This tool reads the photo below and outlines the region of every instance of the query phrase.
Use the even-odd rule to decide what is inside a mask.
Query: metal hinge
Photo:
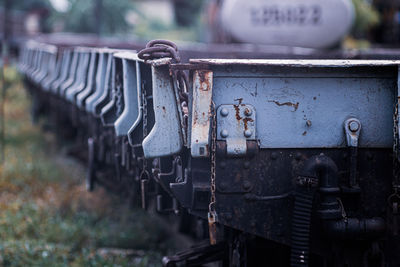
[[[226,105],[220,105],[217,110],[217,140],[222,140],[226,141],[226,148],[227,156],[235,157],[240,156],[245,156],[247,153],[247,141],[256,140],[256,112],[253,106],[239,103],[240,104]]]

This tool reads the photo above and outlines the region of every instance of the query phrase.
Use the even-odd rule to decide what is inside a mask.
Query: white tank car
[[[239,42],[272,45],[293,46],[315,48],[325,48],[333,46],[339,42],[349,31],[353,24],[355,16],[354,8],[351,0],[223,0],[220,11],[220,22],[225,32],[229,34],[234,40]]]

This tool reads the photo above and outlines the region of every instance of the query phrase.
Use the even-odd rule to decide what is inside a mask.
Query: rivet
[[[248,108],[245,108],[244,114],[247,116],[251,116],[252,114],[252,110]]]
[[[253,133],[252,132],[251,130],[245,130],[244,132],[244,136],[247,137],[251,137]]]
[[[309,120],[308,121],[307,119],[306,124],[309,128],[312,124],[313,123]]]
[[[301,153],[296,153],[295,158],[297,160],[301,160],[302,156]]]
[[[250,224],[250,227],[255,228],[256,226],[256,222],[252,221]]]
[[[359,130],[359,123],[356,121],[351,121],[348,126],[350,131],[355,132]]]
[[[232,71],[232,67],[231,66],[227,66],[226,69],[227,72],[231,73]]]
[[[225,182],[221,182],[219,185],[219,189],[223,191],[227,188],[227,183]]]
[[[227,130],[225,130],[225,129],[220,132],[221,137],[225,138],[228,137],[229,134]]]
[[[220,167],[220,168],[225,169],[226,167],[226,162],[224,161],[222,161],[219,163]]]
[[[367,153],[367,158],[368,160],[372,160],[373,158],[373,154],[370,152]]]
[[[249,161],[245,161],[244,163],[244,167],[245,169],[249,169],[250,165],[250,162]]]
[[[272,152],[271,154],[271,158],[275,160],[275,158],[276,160],[278,156],[276,152]]]
[[[247,180],[243,182],[243,189],[248,190],[251,188],[252,184],[248,181]]]
[[[256,66],[252,66],[250,70],[252,73],[256,73],[258,70]]]
[[[222,108],[220,112],[220,114],[224,117],[228,116],[229,112],[228,109],[224,108]]]

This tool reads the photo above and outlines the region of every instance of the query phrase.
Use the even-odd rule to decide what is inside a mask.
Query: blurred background
[[[46,33],[58,33],[63,32],[98,35],[104,37],[114,37],[127,38],[131,40],[147,40],[158,38],[195,42],[217,43],[240,42],[253,43],[266,42],[255,38],[248,38],[244,41],[241,35],[246,28],[257,28],[257,18],[264,22],[263,26],[273,22],[282,29],[294,21],[300,24],[303,14],[306,21],[308,16],[313,19],[322,19],[336,28],[344,28],[345,32],[340,34],[340,40],[328,44],[327,47],[356,48],[365,48],[376,45],[387,47],[392,47],[400,44],[400,1],[392,0],[343,0],[323,1],[329,4],[315,2],[314,6],[301,1],[264,1],[256,0],[251,8],[260,10],[251,10],[252,25],[246,25],[246,11],[240,6],[253,1],[189,0],[56,0],[0,0],[0,19],[1,39],[5,36],[4,31],[9,36],[10,40],[16,42],[20,38]],[[269,35],[264,38],[276,39],[272,44],[296,45],[306,47],[310,45],[295,42],[291,40],[281,41],[286,37]],[[330,8],[329,13],[338,20],[328,18],[327,8]],[[343,19],[339,14],[348,13]]]

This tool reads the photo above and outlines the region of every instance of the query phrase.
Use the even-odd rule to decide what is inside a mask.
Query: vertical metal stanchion
[[[0,162],[1,166],[2,166],[5,160],[5,137],[4,139],[5,131],[5,107],[4,109],[5,103],[5,84],[4,69],[5,65],[4,46],[5,45],[3,42],[3,47],[1,65],[1,91],[0,112],[0,147],[1,145],[0,152]]]
[[[10,33],[10,28],[9,19],[11,8],[11,0],[4,0],[4,10],[3,33],[2,49],[1,72],[1,82],[2,86],[1,90],[0,113],[0,141],[1,145],[0,152],[0,164],[3,165],[5,161],[5,106],[6,90],[5,69],[8,64],[8,41]]]

